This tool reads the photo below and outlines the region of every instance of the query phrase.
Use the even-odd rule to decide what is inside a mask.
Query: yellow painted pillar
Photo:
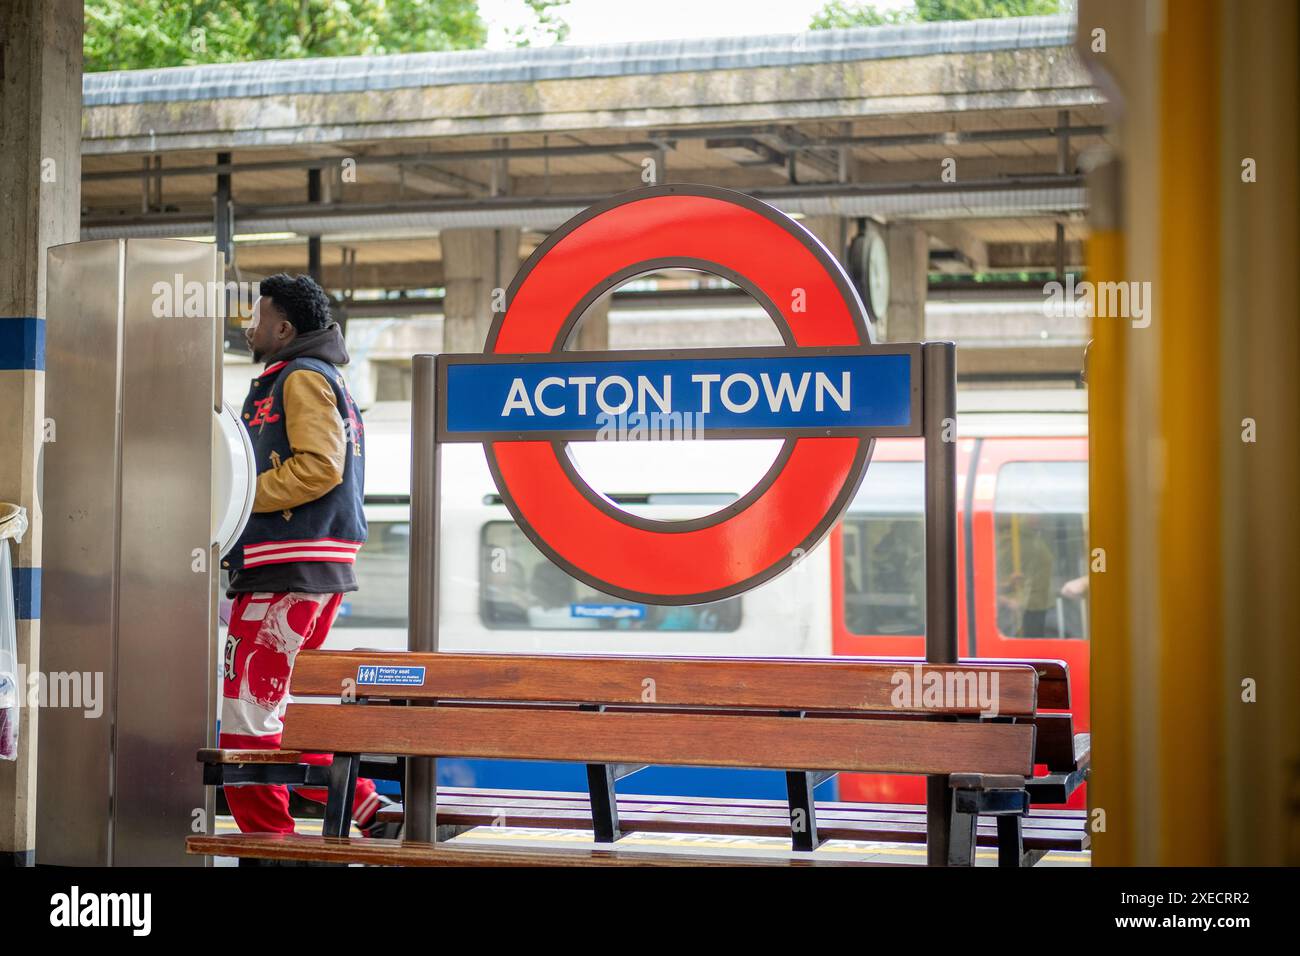
[[[1127,703],[1131,685],[1127,550],[1125,544],[1128,533],[1126,469],[1123,431],[1127,324],[1110,321],[1094,322],[1087,363],[1089,415],[1089,532],[1090,566],[1089,605],[1091,645],[1090,678],[1091,691],[1092,777],[1088,786],[1094,865],[1123,865],[1131,862],[1134,854],[1134,803],[1131,768],[1133,761]],[[1120,221],[1119,164],[1109,163],[1090,178],[1091,230],[1086,247],[1087,274],[1090,281],[1120,281],[1124,273],[1124,239]]]
[[[1220,510],[1220,469],[1224,435],[1220,428],[1219,301],[1220,190],[1223,180],[1219,151],[1220,99],[1219,49],[1220,9],[1217,0],[1182,0],[1167,11],[1161,72],[1160,255],[1155,294],[1159,299],[1161,467],[1156,469],[1159,573],[1159,735],[1160,851],[1158,862],[1167,865],[1211,865],[1225,863],[1223,814],[1223,654]]]

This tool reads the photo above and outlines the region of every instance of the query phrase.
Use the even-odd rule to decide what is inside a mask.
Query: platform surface
[[[693,850],[713,856],[724,855],[795,857],[786,838],[703,836],[691,834],[634,833],[623,837],[615,844],[620,851],[661,852],[679,850]],[[450,843],[535,848],[560,847],[595,847],[590,830],[563,830],[535,828],[494,828],[484,826],[457,835]],[[925,866],[925,847],[919,845],[830,840],[817,849],[816,854],[847,856],[869,862]],[[1091,852],[1051,851],[1037,863],[1037,867],[1085,867],[1091,864]],[[320,819],[295,818],[297,833],[320,834]],[[976,866],[997,866],[997,850],[981,848],[977,853]],[[222,834],[239,832],[233,818],[219,815],[215,833]],[[219,857],[214,859],[215,866],[236,866],[235,858]],[[353,826],[351,836],[360,837],[359,831]]]

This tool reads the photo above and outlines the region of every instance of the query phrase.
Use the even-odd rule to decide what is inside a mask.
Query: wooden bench
[[[1065,803],[1087,779],[1090,767],[1090,737],[1073,731],[1072,700],[1068,664],[1058,660],[981,659],[962,662],[1032,665],[1039,677],[1035,765],[1047,770],[1025,782],[1032,809],[1023,817],[1019,846],[1013,830],[1000,837],[995,819],[980,819],[977,829],[977,847],[1002,847],[1007,865],[1018,858],[1021,865],[1033,865],[1051,851],[1080,852],[1091,848],[1085,810],[1046,806]],[[439,839],[447,839],[482,826],[499,830],[501,826],[592,830],[598,842],[613,842],[617,837],[606,823],[593,822],[589,793],[438,787]],[[618,794],[618,833],[707,833],[734,836],[780,837],[789,833],[789,801]],[[925,807],[918,805],[819,801],[809,829],[791,835],[794,850],[808,850],[829,839],[839,840],[925,844]],[[401,804],[382,810],[379,817],[397,829],[405,822]],[[921,661],[910,659],[843,658],[899,664],[908,667]],[[641,767],[618,767],[614,776],[622,779]],[[382,767],[367,774],[363,761],[363,777],[385,773]],[[795,773],[788,782],[797,789],[802,784]],[[390,767],[385,779],[402,779]]]
[[[982,719],[978,700],[947,700],[940,706],[900,708],[893,701],[897,675],[917,662],[852,659],[782,660],[338,652],[300,653],[291,683],[294,695],[343,698],[346,703],[293,703],[286,714],[283,752],[270,753],[203,752],[209,783],[273,782],[257,775],[279,767],[277,782],[327,783],[330,791],[322,839],[234,834],[189,838],[189,852],[233,856],[378,862],[378,841],[348,840],[347,809],[364,754],[583,762],[588,767],[587,820],[604,843],[628,831],[650,829],[655,807],[619,804],[614,781],[645,764],[785,769],[790,797],[782,814],[779,806],[709,805],[697,832],[779,832],[789,833],[796,849],[812,850],[831,833],[906,833],[911,840],[924,833],[922,808],[895,808],[898,820],[851,818],[853,812],[815,806],[811,789],[838,771],[946,775],[953,785],[949,863],[973,864],[975,846],[991,836],[980,817],[995,817],[1000,863],[1019,864],[1043,848],[1048,830],[1069,828],[1063,818],[1034,820],[1025,828],[1038,733],[1040,668],[1015,661],[922,665],[922,675],[946,681],[997,677],[996,718]],[[359,667],[376,665],[425,668],[421,686],[355,685]],[[479,859],[442,844],[384,846],[383,862],[435,863],[452,849],[459,864]],[[531,805],[514,821],[547,819],[578,827],[575,807],[551,806],[547,815]],[[473,807],[453,802],[438,811],[439,823],[477,825]],[[296,762],[304,751],[337,754],[330,768],[305,767]],[[662,819],[668,831],[691,812],[679,808]],[[587,851],[591,862],[610,862],[608,849]],[[513,849],[491,853],[492,864],[508,859]]]

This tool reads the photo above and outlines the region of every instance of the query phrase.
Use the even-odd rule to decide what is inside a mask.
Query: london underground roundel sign
[[[702,604],[743,593],[787,569],[826,535],[858,490],[876,436],[920,435],[920,344],[874,345],[859,297],[835,258],[798,222],[746,195],[714,187],[673,184],[628,192],[587,209],[551,234],[519,270],[482,353],[437,357],[438,441],[482,441],[499,492],[521,529],[555,563],[599,591],[639,602],[666,605]],[[692,521],[655,520],[625,513],[585,482],[567,453],[566,441],[675,436],[685,433],[707,439],[783,438],[785,443],[769,471],[751,491],[721,511]],[[577,323],[590,303],[631,278],[667,268],[686,268],[724,277],[748,292],[770,315],[784,340],[784,347],[611,352],[565,351]],[[685,417],[693,429],[674,427]]]

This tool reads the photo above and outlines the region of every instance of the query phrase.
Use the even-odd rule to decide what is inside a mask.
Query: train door
[[[1044,658],[1065,660],[1070,666],[1077,731],[1088,730],[1089,646],[1087,588],[1088,563],[1087,530],[1087,446],[1085,438],[989,438],[983,442],[971,503],[971,513],[976,656],[999,658]]]

